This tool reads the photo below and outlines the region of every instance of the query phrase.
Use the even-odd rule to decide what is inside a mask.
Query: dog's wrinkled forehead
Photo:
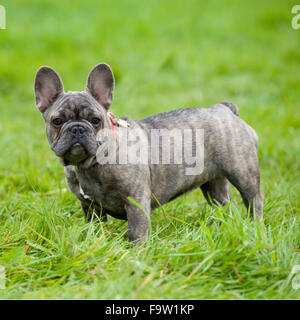
[[[78,120],[82,118],[88,118],[96,114],[100,115],[104,115],[106,111],[91,95],[86,92],[75,92],[71,91],[64,94],[58,99],[54,105],[54,108],[51,108],[51,114],[55,113],[56,114],[58,113],[63,116],[70,119]]]

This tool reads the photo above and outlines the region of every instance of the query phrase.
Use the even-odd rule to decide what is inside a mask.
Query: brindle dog
[[[247,209],[258,218],[262,218],[263,196],[260,190],[260,175],[257,154],[257,136],[254,130],[239,118],[237,107],[233,103],[223,102],[208,108],[190,108],[161,113],[139,121],[124,118],[130,127],[112,126],[108,113],[111,104],[114,85],[113,73],[107,64],[100,63],[89,74],[85,91],[65,93],[62,81],[58,74],[50,67],[41,67],[36,74],[35,83],[36,105],[41,112],[46,124],[46,131],[51,148],[60,159],[65,169],[66,180],[69,187],[79,200],[86,215],[90,216],[92,211],[106,221],[106,214],[121,219],[128,220],[128,236],[130,241],[141,242],[147,240],[150,212],[160,204],[164,204],[182,194],[199,187],[209,203],[225,205],[230,203],[229,182],[233,184],[240,192]],[[137,128],[141,133],[140,143],[149,143],[152,129],[203,129],[204,134],[202,160],[204,164],[203,170],[197,174],[187,175],[185,169],[189,165],[185,162],[177,164],[173,163],[174,155],[171,155],[170,164],[134,163],[102,163],[98,161],[97,152],[107,152],[113,145],[120,154],[119,136],[124,132],[131,132]],[[193,151],[197,146],[194,140],[192,144]],[[104,135],[104,131],[110,131],[109,135]],[[174,139],[170,142],[174,148]],[[179,152],[178,147],[173,150]],[[164,151],[160,145],[160,151]]]

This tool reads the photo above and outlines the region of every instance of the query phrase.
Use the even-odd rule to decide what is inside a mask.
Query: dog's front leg
[[[151,210],[150,208],[151,198],[146,197],[138,201],[132,197],[139,205],[138,206],[129,200],[125,206],[128,222],[128,237],[130,242],[131,240],[135,244],[143,243],[147,240],[149,231],[150,221],[150,214]],[[143,209],[139,208],[142,207]]]
[[[95,204],[95,202],[91,200],[87,200],[83,198],[80,198],[79,200],[82,208],[88,221],[91,221],[93,217],[93,213],[95,212],[95,214],[100,221],[103,222],[107,222],[107,214],[103,212],[99,206],[100,205]]]

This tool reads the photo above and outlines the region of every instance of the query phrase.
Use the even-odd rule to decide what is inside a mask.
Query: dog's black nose
[[[84,135],[86,131],[86,130],[83,126],[79,125],[75,125],[71,127],[70,126],[69,130],[74,137],[80,137]]]

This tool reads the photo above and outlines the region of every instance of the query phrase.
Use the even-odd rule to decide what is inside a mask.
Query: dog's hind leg
[[[237,170],[232,173],[233,174],[228,175],[228,179],[239,191],[242,197],[244,203],[248,211],[249,210],[252,217],[257,217],[260,221],[263,216],[263,205],[264,199],[263,195],[260,190],[260,174],[258,164],[254,165],[256,166],[251,167],[249,166],[248,170],[242,174]]]
[[[232,198],[229,189],[229,182],[225,177],[221,177],[209,181],[202,185],[201,188],[203,194],[207,201],[210,205],[219,205],[217,204],[224,206],[228,204],[231,200]]]
[[[264,197],[261,191],[259,189],[258,192],[253,196],[249,195],[246,193],[241,193],[243,200],[244,203],[248,211],[249,209],[250,211],[250,212],[253,218],[254,216],[259,219],[257,220],[262,220],[263,216],[263,207]]]

